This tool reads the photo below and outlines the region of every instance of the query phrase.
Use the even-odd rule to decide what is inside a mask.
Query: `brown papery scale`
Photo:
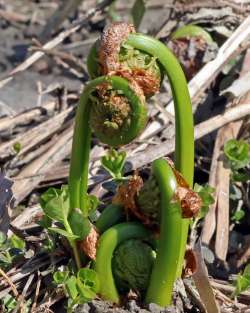
[[[92,227],[89,233],[85,239],[80,242],[80,247],[82,250],[90,259],[95,260],[96,256],[97,242],[98,244],[99,235],[95,227]]]
[[[159,193],[159,189],[155,180],[152,176],[144,183],[142,179],[138,174],[134,174],[128,181],[122,184],[118,187],[117,192],[112,201],[113,204],[118,204],[123,206],[126,211],[127,215],[133,216],[137,218],[146,226],[153,230],[158,231],[159,221],[160,197]]]
[[[144,225],[149,225],[150,223],[150,219],[146,216],[144,214],[140,209],[138,205],[136,200],[139,193],[143,186],[143,181],[141,177],[137,174],[134,174],[128,181],[124,183],[119,186],[115,195],[113,198],[112,203],[114,204],[118,204],[123,206],[125,210],[127,215],[132,215],[136,217],[141,220]]]
[[[105,27],[105,28],[102,34],[99,53],[99,59],[101,66],[101,71],[103,75],[107,75],[111,72],[117,71],[120,67],[119,60],[119,56],[120,48],[123,42],[127,39],[129,34],[135,32],[134,26],[132,24],[128,24],[124,22],[116,22],[118,23],[113,23]]]
[[[196,216],[199,212],[202,206],[202,201],[198,194],[191,189],[190,188],[182,187],[178,186],[176,191],[175,198],[180,202],[182,211],[182,217],[185,218],[191,218]]]
[[[116,194],[113,199],[112,203],[122,205],[125,209],[128,215],[132,215],[136,217],[146,226],[156,231],[159,229],[160,215],[160,191],[156,180],[152,174],[144,183],[139,174],[135,174],[126,182],[119,186]],[[199,212],[202,205],[202,201],[198,194],[191,189],[181,174],[174,168],[174,164],[171,159],[165,158],[173,170],[175,175],[178,186],[172,201],[180,202],[182,217],[185,218],[191,218],[196,216]]]
[[[190,248],[188,248],[185,253],[184,264],[183,272],[182,273],[182,278],[186,278],[192,276],[197,270],[197,259],[194,251]]]
[[[130,34],[135,32],[133,25],[122,22],[114,23],[109,25],[105,28],[101,39],[99,51],[99,59],[102,75],[117,75],[125,78],[134,84],[137,84],[141,89],[143,93],[146,97],[151,96],[159,91],[162,78],[161,70],[156,58],[125,44],[126,40]]]

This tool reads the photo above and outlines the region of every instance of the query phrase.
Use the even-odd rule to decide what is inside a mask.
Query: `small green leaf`
[[[86,268],[83,268],[79,270],[77,274],[77,278],[86,286],[96,293],[98,292],[100,287],[100,283],[96,272],[94,270]]]
[[[69,217],[69,223],[73,233],[75,235],[80,239],[78,240],[83,240],[89,233],[91,229],[91,225],[88,219],[89,218],[84,217],[82,213],[82,212],[77,211],[77,209],[72,212],[71,213]]]
[[[235,283],[235,289],[233,293],[233,296],[237,296],[244,291],[250,288],[250,264],[248,264],[245,268],[243,273],[242,275],[238,274],[237,279]]]
[[[66,186],[62,186],[61,189],[51,188],[46,191],[41,197],[40,202],[43,209],[43,210],[48,217],[56,221],[58,221],[64,223],[65,219],[67,219],[70,209],[69,202],[69,198],[68,187]]]
[[[18,154],[21,150],[21,146],[20,142],[17,142],[13,144],[13,148],[16,153]]]
[[[93,214],[96,210],[98,206],[101,202],[99,200],[95,195],[90,195],[88,194],[84,196],[84,201],[87,203],[86,206],[88,209],[88,215]]]
[[[238,140],[232,139],[228,141],[227,141],[224,146],[224,152],[232,168],[232,169],[237,170],[243,168],[249,164],[250,163],[249,150],[250,147],[248,143],[242,140]]]
[[[16,299],[9,294],[7,294],[3,299],[3,304],[5,308],[6,311],[3,312],[7,312],[5,313],[10,312],[16,308],[17,304],[17,303]]]
[[[204,218],[209,209],[209,206],[214,203],[214,199],[213,194],[215,190],[215,189],[207,184],[203,186],[196,183],[194,186],[194,191],[198,193],[198,194],[202,200],[202,204],[203,204],[199,213],[198,219]]]
[[[41,195],[40,200],[41,207],[44,208],[49,201],[57,197],[58,197],[58,193],[60,192],[60,189],[54,188],[50,188],[47,190]]]
[[[39,224],[42,228],[49,229],[47,228],[51,227],[52,223],[51,217],[50,219],[47,215],[43,215],[43,216],[40,221],[37,222],[38,226]]]
[[[5,252],[0,253],[0,262],[6,263],[4,264],[6,265],[10,265],[12,263],[13,259],[13,258],[9,252],[7,251],[3,251]]]
[[[51,231],[52,231],[61,235],[69,239],[70,240],[74,240],[79,239],[79,237],[73,234],[69,233],[65,230],[60,228],[52,227],[47,228]]]
[[[4,244],[7,238],[5,234],[4,233],[0,231],[0,247]]]
[[[10,247],[12,248],[16,248],[20,250],[24,250],[25,248],[25,241],[18,237],[15,234],[11,236],[9,240],[10,242]]]
[[[78,294],[77,285],[77,281],[75,276],[71,276],[65,283],[65,286],[67,291],[70,298],[74,300],[75,299],[77,298]]]
[[[146,0],[136,0],[131,10],[132,20],[133,18],[133,24],[137,30],[140,25],[146,10],[145,1]]]
[[[53,279],[56,284],[64,284],[67,280],[69,276],[69,271],[56,271],[53,275]]]
[[[236,222],[238,222],[243,219],[245,215],[245,211],[243,210],[239,210],[235,212],[231,219]]]
[[[119,152],[114,149],[110,149],[107,154],[101,158],[101,163],[103,167],[107,170],[114,179],[118,179],[119,180],[123,178],[123,169],[126,159],[126,153],[125,151],[121,151]]]
[[[244,169],[241,169],[237,170],[233,170],[232,176],[232,180],[235,182],[246,182],[250,180],[250,173],[249,173]]]
[[[82,302],[87,302],[92,300],[96,297],[96,293],[86,286],[78,279],[77,280],[77,288],[80,295],[82,299]]]

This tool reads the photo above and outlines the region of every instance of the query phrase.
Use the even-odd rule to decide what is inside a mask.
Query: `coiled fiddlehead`
[[[138,135],[146,123],[146,113],[144,95],[149,96],[158,89],[162,76],[161,68],[167,75],[171,86],[175,107],[175,125],[176,129],[175,150],[175,166],[182,174],[191,187],[193,183],[194,147],[192,109],[185,76],[177,60],[168,48],[160,42],[148,36],[134,33],[133,28],[128,26],[126,31],[118,35],[118,40],[110,48],[114,53],[103,55],[102,44],[95,44],[90,53],[88,60],[88,67],[91,77],[95,77],[101,74],[107,75],[96,78],[87,85],[81,97],[77,111],[73,142],[69,179],[70,203],[72,208],[79,208],[87,215],[88,209],[84,200],[87,190],[88,169],[91,131],[90,124],[100,123],[90,114],[104,111],[105,115],[100,124],[107,122],[107,115],[112,114],[113,110],[110,99],[119,95],[126,98],[126,113],[130,120],[117,136],[108,136],[104,135],[103,129],[94,127],[98,137],[105,143],[116,146],[128,143]],[[153,163],[156,179],[159,185],[161,197],[160,203],[161,207],[161,222],[159,247],[146,298],[146,302],[154,302],[164,306],[171,302],[171,293],[174,281],[180,275],[182,266],[187,236],[189,221],[182,218],[179,206],[173,208],[170,204],[176,186],[174,174],[170,166],[163,160],[158,160]],[[119,297],[112,274],[111,259],[114,250],[119,243],[130,238],[143,238],[147,235],[143,226],[134,227],[125,231],[127,225],[123,226],[117,225],[107,230],[100,238],[97,251],[96,269],[101,281],[101,289],[100,294],[105,298],[115,302],[119,302]],[[110,26],[106,31],[105,40],[109,45],[108,34],[114,37],[113,31],[117,36],[118,28]],[[123,49],[132,50],[132,54],[123,63],[120,53]],[[116,121],[111,120],[106,125],[114,126],[120,130],[120,124]],[[107,104],[105,109],[101,108],[102,103]],[[92,110],[93,98],[96,105]],[[153,87],[150,85],[153,77],[154,83]],[[119,119],[122,114],[117,114]],[[161,282],[157,283],[160,277]]]
[[[91,110],[91,92],[96,91],[96,87],[104,84],[108,84],[115,90],[120,90],[128,100],[131,107],[130,122],[126,127],[121,129],[115,136],[109,136],[104,138],[104,134],[99,133],[104,142],[114,146],[125,144],[133,140],[138,134],[145,123],[146,117],[145,103],[141,101],[138,95],[127,80],[121,77],[115,76],[101,76],[88,83],[81,96],[76,115],[71,158],[69,182],[70,202],[72,208],[80,208],[87,215],[86,201],[85,201],[84,196],[87,192],[87,184],[89,159],[91,132],[90,122]]]

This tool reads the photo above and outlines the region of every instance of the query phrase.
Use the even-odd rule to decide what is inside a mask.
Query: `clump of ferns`
[[[165,158],[154,160],[149,178],[145,182],[137,172],[123,183],[121,179],[112,202],[103,212],[82,244],[84,252],[94,260],[93,267],[100,282],[98,293],[101,297],[115,303],[120,303],[120,294],[132,289],[140,293],[145,303],[154,302],[163,306],[171,304],[173,285],[176,279],[181,276],[189,226],[190,218],[196,214],[201,204],[199,197],[192,191],[194,164],[194,143],[192,109],[185,76],[176,58],[163,43],[146,35],[135,33],[133,26],[123,23],[117,23],[106,27],[100,40],[92,47],[88,59],[89,76],[93,79],[86,86],[81,96],[76,116],[70,167],[69,185],[70,205],[72,210],[79,209],[86,217],[88,213],[87,190],[89,158],[92,130],[101,142],[113,147],[120,147],[129,143],[141,133],[147,124],[147,110],[146,99],[159,91],[164,74],[168,75],[175,106],[175,121],[176,135],[174,164]],[[79,257],[76,257],[80,268]]]

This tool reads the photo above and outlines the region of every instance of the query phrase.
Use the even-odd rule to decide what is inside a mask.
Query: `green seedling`
[[[228,141],[227,141],[225,145],[224,146],[224,151],[228,165],[229,165],[232,171],[232,175],[231,176],[233,181],[238,182],[247,182],[250,178],[249,169],[246,169],[249,167],[250,161],[250,147],[248,143],[242,140],[238,140],[232,139]]]
[[[69,203],[69,194],[67,186],[62,186],[61,189],[51,188],[46,191],[41,197],[40,202],[43,210],[45,214],[45,218],[43,221],[43,225],[46,225],[49,231],[58,234],[67,238],[73,250],[77,266],[81,268],[79,252],[76,246],[76,240],[83,240],[89,234],[91,227],[90,222],[88,218],[89,213],[93,212],[96,208],[99,202],[95,197],[87,194],[85,194],[85,199],[87,211],[82,212],[79,208],[71,209]],[[56,221],[60,226],[52,226]]]
[[[82,304],[87,302],[95,298],[97,293],[99,290],[99,280],[95,271],[91,269],[87,268],[83,268],[78,271],[76,275],[72,274],[67,270],[65,271],[58,271],[53,274],[53,279],[55,284],[61,286],[64,290],[65,294],[68,299],[67,312],[69,313],[73,312],[74,308],[77,304]]]
[[[247,264],[242,274],[238,274],[235,284],[235,289],[232,295],[232,297],[237,297],[241,293],[246,290],[250,288],[250,264]]]
[[[126,158],[126,152],[124,151],[119,152],[114,149],[110,149],[107,154],[101,158],[101,162],[102,166],[106,169],[115,181],[119,181],[118,182],[123,180],[126,179],[123,175],[123,171]]]
[[[20,257],[25,253],[25,242],[20,238],[13,234],[10,238],[6,239],[8,238],[1,232],[0,233],[0,266],[5,270],[10,268],[14,261],[18,259]]]

